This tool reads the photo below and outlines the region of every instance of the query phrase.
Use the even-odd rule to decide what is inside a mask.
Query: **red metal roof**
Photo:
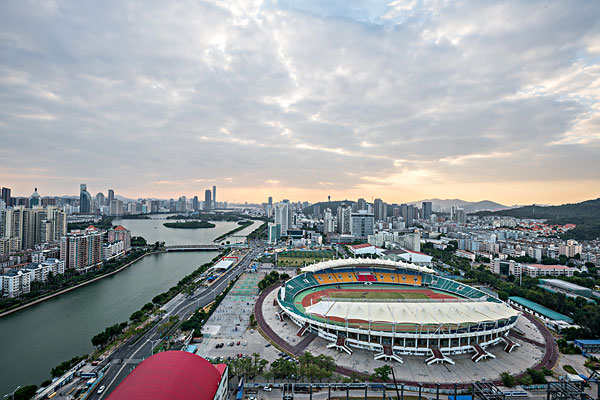
[[[529,264],[528,266],[534,267],[540,269],[563,269],[561,270],[569,269],[569,270],[573,268],[561,265],[553,265],[533,264]]]
[[[350,246],[351,248],[356,249],[364,248],[369,247],[374,247],[373,245],[366,243],[362,244],[359,244]]]
[[[127,229],[120,225],[116,227],[115,226],[114,230],[125,230]]]
[[[107,399],[114,400],[182,400],[186,399],[213,400],[221,379],[221,373],[210,363],[203,358],[191,353],[180,351],[167,351],[153,355],[138,365],[110,395]]]

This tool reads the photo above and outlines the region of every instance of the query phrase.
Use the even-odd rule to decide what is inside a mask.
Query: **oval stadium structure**
[[[303,268],[301,274],[290,279],[278,290],[277,301],[281,310],[277,316],[282,320],[286,315],[299,326],[298,336],[309,331],[331,342],[328,347],[352,354],[352,347],[376,351],[375,359],[402,361],[401,355],[424,355],[428,364],[445,362],[454,363],[448,355],[472,352],[474,361],[494,356],[485,349],[501,342],[507,352],[518,346],[508,338],[508,333],[516,324],[519,313],[504,302],[468,285],[438,275],[432,269],[408,263],[377,259],[339,259],[314,264]]]

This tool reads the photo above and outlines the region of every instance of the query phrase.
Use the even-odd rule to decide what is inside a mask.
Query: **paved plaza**
[[[278,358],[279,350],[273,346],[265,347],[266,341],[257,330],[248,329],[250,315],[252,314],[254,305],[258,296],[258,283],[265,275],[261,273],[247,273],[241,276],[229,293],[209,319],[203,329],[204,341],[198,344],[197,354],[203,357],[235,357],[239,354],[248,354],[259,353],[264,358],[271,362]],[[225,345],[217,350],[215,346],[221,343]],[[229,346],[229,342],[233,342],[234,346]]]

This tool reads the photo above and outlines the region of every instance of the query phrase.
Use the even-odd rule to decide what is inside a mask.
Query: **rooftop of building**
[[[350,246],[351,248],[356,249],[366,248],[370,247],[374,247],[374,245],[366,243],[362,243],[364,244],[358,244]]]
[[[107,399],[114,400],[124,399],[129,400],[143,399],[148,400],[181,400],[186,399],[213,400],[226,367],[213,365],[200,356],[183,351],[167,351],[153,355],[138,365],[110,395]]]
[[[559,287],[566,290],[579,291],[590,291],[591,289],[582,286],[566,281],[558,279],[541,279],[539,280],[545,284],[550,284],[548,285]]]
[[[561,265],[554,265],[534,264],[527,264],[526,267],[531,267],[539,269],[555,269],[570,270],[575,268],[573,268]]]
[[[508,299],[522,306],[532,310],[552,320],[560,320],[568,322],[573,324],[573,319],[563,314],[557,312],[539,304],[530,300],[517,296],[510,296]]]

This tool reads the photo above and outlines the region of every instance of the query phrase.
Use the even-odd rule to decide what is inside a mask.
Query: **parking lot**
[[[204,338],[203,342],[198,344],[197,354],[205,358],[227,357],[250,356],[254,353],[258,353],[264,358],[271,362],[278,358],[279,350],[273,347],[263,338],[259,332],[253,329],[248,329],[249,323],[249,318],[252,313],[255,302],[258,296],[258,283],[265,275],[261,273],[247,273],[241,276],[229,293],[209,319],[203,329]]]

